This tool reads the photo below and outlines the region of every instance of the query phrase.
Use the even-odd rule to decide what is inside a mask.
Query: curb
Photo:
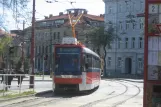
[[[13,98],[6,99],[0,100],[0,103],[3,102],[15,100],[21,98],[25,98],[35,96],[39,96],[47,93],[51,93],[52,91],[53,90],[48,90],[46,91],[38,92],[34,94],[22,96],[20,96]]]

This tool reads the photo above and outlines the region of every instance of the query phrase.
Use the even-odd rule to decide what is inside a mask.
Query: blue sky
[[[104,14],[105,8],[104,2],[101,0],[56,0],[59,2],[48,3],[46,2],[47,0],[40,0],[36,0],[36,19],[39,20],[43,19],[45,17],[43,16],[48,16],[49,14],[58,15],[60,11],[61,12],[65,12],[66,9],[73,8],[82,8],[87,9],[89,14],[100,15],[100,14]],[[22,24],[18,24],[18,28],[16,24],[12,18],[10,17],[8,17],[8,20],[7,25],[9,25],[8,28],[9,30],[16,29],[22,29]],[[31,1],[28,5],[28,8],[32,10],[32,4],[32,0],[29,1]],[[31,23],[29,20],[26,25],[26,27],[30,25]],[[70,1],[76,2],[75,4],[74,2],[72,6],[70,3]],[[49,0],[47,1],[55,1],[53,0]]]

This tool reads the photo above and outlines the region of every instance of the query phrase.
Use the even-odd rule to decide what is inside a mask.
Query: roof
[[[64,14],[62,15],[52,16],[52,17],[45,19],[37,21],[38,22],[46,21],[53,20],[64,19],[68,19],[68,14]],[[99,21],[104,21],[104,18],[99,16],[87,14],[83,14],[83,17],[90,18],[88,19]]]
[[[68,19],[68,14],[64,14],[62,15],[58,16],[60,15],[54,16],[53,16],[50,18],[45,19],[36,21],[38,22],[45,21],[53,20],[64,19]]]
[[[93,20],[102,21],[104,21],[104,18],[99,16],[87,14],[84,14],[83,16]]]
[[[5,33],[5,31],[1,29],[0,30],[0,35],[4,35]]]
[[[7,36],[12,36],[12,37],[17,35],[13,34],[11,34],[7,32],[3,31],[5,30],[0,29],[0,37],[5,37],[3,36],[9,35]],[[5,35],[5,34],[6,34],[6,35]]]

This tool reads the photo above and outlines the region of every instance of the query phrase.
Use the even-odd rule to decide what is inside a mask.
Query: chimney
[[[71,14],[71,11],[69,11],[68,14]]]
[[[88,14],[88,12],[86,11],[84,11],[84,14]]]
[[[46,20],[47,18],[48,20],[48,16],[44,16]]]
[[[103,19],[105,16],[105,14],[103,14]]]
[[[100,14],[100,17],[103,17],[103,14]]]
[[[54,15],[50,14],[49,17],[50,18]]]
[[[63,12],[59,12],[59,16],[63,15]]]

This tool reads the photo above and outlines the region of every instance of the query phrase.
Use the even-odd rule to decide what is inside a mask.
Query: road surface
[[[0,107],[64,107],[62,106],[67,107],[141,107],[143,106],[142,101],[143,103],[143,84],[142,82],[132,81],[128,81],[123,79],[119,80],[111,79],[107,79],[105,80],[101,80],[101,82],[100,86],[97,90],[93,91],[92,91],[88,94],[69,94],[61,95],[57,96],[52,93],[47,93],[43,95],[39,96],[32,97],[22,98],[15,100],[4,102],[0,104]]]

